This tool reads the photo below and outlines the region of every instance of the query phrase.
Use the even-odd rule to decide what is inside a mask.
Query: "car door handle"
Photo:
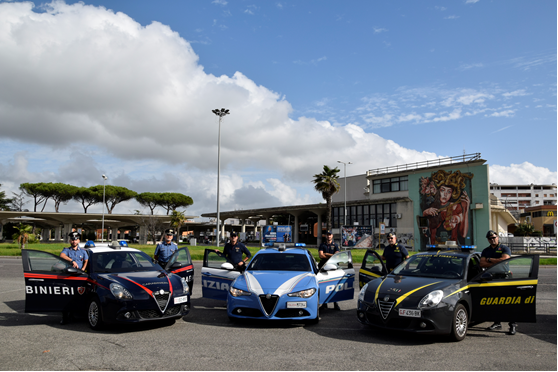
[[[520,286],[516,288],[522,290],[527,289],[531,289],[534,287],[532,286]]]
[[[212,276],[212,274],[208,272],[202,272],[202,275],[208,276]]]

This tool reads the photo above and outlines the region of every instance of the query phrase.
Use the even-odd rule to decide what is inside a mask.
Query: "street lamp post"
[[[344,225],[348,224],[347,223],[346,221],[347,213],[346,198],[347,200],[346,194],[347,190],[346,175],[346,165],[350,164],[354,164],[350,162],[346,162],[338,161],[338,163],[342,163],[344,166],[344,177],[345,181],[344,192]]]
[[[105,184],[107,179],[108,181],[108,177],[107,176],[103,174],[102,176],[103,180],[103,194],[102,213],[102,225],[101,238],[101,242],[104,242],[104,215],[105,197]]]
[[[220,175],[220,157],[221,137],[220,132],[221,134],[221,122],[224,116],[228,115],[230,113],[228,109],[222,108],[221,110],[217,109],[212,110],[213,113],[219,117],[218,138],[218,166],[217,189],[217,214],[216,229],[217,229],[216,233],[217,247],[219,247],[220,225],[220,208],[219,197],[220,191],[219,193]]]

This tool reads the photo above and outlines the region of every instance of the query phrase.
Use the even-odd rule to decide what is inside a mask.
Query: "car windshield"
[[[308,259],[305,255],[301,254],[275,253],[257,254],[253,259],[247,270],[254,271],[266,270],[267,271],[273,270],[278,271],[311,271],[310,263]]]
[[[420,254],[412,256],[396,268],[392,273],[395,275],[429,277],[449,279],[459,278],[463,278],[465,258],[451,255],[438,254],[432,253],[434,254]]]
[[[157,264],[154,264],[149,256],[142,252],[113,251],[115,252],[106,252],[94,253],[92,256],[92,267],[94,272],[101,273],[125,272],[134,271],[142,271],[159,270],[163,269]]]

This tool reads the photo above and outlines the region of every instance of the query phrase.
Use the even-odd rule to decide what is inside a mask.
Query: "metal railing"
[[[470,154],[430,160],[419,162],[393,166],[389,167],[379,168],[367,171],[367,176],[380,175],[380,174],[391,173],[430,167],[435,166],[447,165],[468,162],[479,160],[481,157],[481,153],[473,153],[475,154]]]

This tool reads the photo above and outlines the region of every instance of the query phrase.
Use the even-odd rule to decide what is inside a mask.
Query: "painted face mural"
[[[461,245],[469,245],[473,243],[469,236],[472,229],[472,219],[469,213],[469,209],[471,193],[471,179],[475,176],[470,173],[465,174],[460,171],[448,171],[440,170],[427,177],[421,177],[420,182],[420,201],[422,212],[422,216],[428,220],[428,227],[423,229],[423,233],[421,237],[421,246],[443,244],[447,241],[454,241]]]

